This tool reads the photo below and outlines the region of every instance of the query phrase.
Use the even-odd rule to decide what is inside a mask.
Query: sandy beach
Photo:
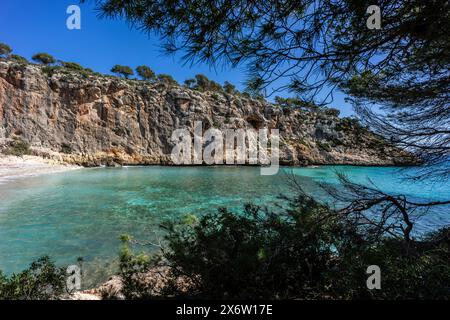
[[[82,167],[62,164],[60,162],[35,156],[27,156],[29,155],[21,157],[11,156],[0,156],[0,183],[13,179],[52,173],[62,172],[64,171],[80,169]]]

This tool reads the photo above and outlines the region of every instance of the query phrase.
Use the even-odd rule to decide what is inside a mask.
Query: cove
[[[27,267],[30,262],[44,255],[50,255],[59,265],[75,264],[77,257],[83,257],[87,268],[86,273],[94,283],[104,281],[114,264],[120,245],[119,238],[120,234],[131,234],[135,239],[155,241],[162,236],[159,226],[164,220],[178,221],[188,214],[202,215],[223,206],[235,211],[242,210],[243,204],[250,202],[261,205],[278,202],[278,195],[292,192],[286,182],[286,174],[294,173],[305,190],[326,201],[327,197],[314,182],[337,183],[333,170],[343,171],[356,182],[363,182],[370,178],[378,187],[387,192],[404,194],[418,201],[448,199],[450,195],[450,186],[420,182],[403,182],[403,170],[414,170],[414,168],[329,166],[313,168],[282,168],[276,176],[261,176],[259,167],[155,167],[104,168],[86,169],[19,179],[0,184],[0,269],[6,273],[17,272]],[[450,224],[450,207],[434,208],[417,226],[418,230],[426,231],[437,225]]]

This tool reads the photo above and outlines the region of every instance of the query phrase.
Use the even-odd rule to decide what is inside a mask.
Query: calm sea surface
[[[355,182],[367,182],[368,178],[383,191],[404,194],[417,201],[436,200],[448,200],[450,196],[450,185],[420,182],[411,183],[403,180],[406,169],[373,167],[327,166],[315,168],[283,168],[277,176],[261,176],[258,167],[145,167],[86,169],[19,179],[0,184],[0,269],[7,273],[17,272],[27,267],[30,262],[43,255],[50,255],[59,265],[75,264],[77,257],[83,257],[86,263],[86,275],[92,283],[104,280],[109,270],[113,270],[119,247],[119,234],[130,234],[141,240],[154,240],[160,236],[159,224],[166,220],[179,220],[186,214],[203,214],[223,206],[239,211],[244,203],[269,204],[277,201],[278,195],[292,192],[287,182],[286,174],[294,173],[305,190],[326,201],[327,197],[315,183],[320,182],[336,184],[335,170],[343,171]],[[422,232],[450,223],[450,206],[435,209],[418,223],[418,230]]]

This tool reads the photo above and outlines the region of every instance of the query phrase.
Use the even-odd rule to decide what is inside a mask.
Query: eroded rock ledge
[[[121,79],[109,76],[79,74],[73,71],[61,70],[50,72],[45,67],[29,64],[20,64],[10,61],[0,60],[0,152],[4,151],[16,138],[29,143],[35,155],[55,159],[65,163],[87,166],[110,165],[130,165],[171,164],[170,153],[173,146],[170,141],[173,130],[185,127],[192,130],[195,121],[202,121],[205,129],[215,127],[220,129],[257,128],[278,128],[280,132],[280,163],[286,165],[336,164],[369,165],[403,165],[411,162],[408,156],[373,134],[350,121],[322,112],[308,112],[300,110],[284,110],[270,103],[238,95],[232,95],[216,92],[198,92],[180,86]]]

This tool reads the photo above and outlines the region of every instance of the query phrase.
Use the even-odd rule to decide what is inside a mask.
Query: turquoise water
[[[412,184],[402,180],[403,172],[396,168],[354,167],[327,167],[313,168],[285,168],[276,176],[261,176],[259,167],[147,167],[86,169],[20,179],[0,184],[0,268],[7,273],[20,271],[36,258],[48,254],[59,264],[75,264],[77,257],[83,257],[92,274],[91,278],[101,270],[107,273],[105,265],[116,259],[119,246],[118,236],[125,233],[133,235],[136,239],[156,241],[160,236],[159,224],[163,221],[180,219],[187,213],[200,214],[211,212],[212,208],[224,206],[238,210],[247,202],[261,204],[275,202],[279,193],[291,193],[285,174],[293,172],[306,190],[325,199],[326,197],[314,182],[337,183],[333,170],[343,171],[356,182],[366,182],[368,177],[382,190],[392,193],[401,193],[417,200],[445,200],[450,198],[450,186],[445,184],[417,183]],[[427,230],[450,223],[450,207],[441,207],[431,212],[419,225],[419,230]]]

